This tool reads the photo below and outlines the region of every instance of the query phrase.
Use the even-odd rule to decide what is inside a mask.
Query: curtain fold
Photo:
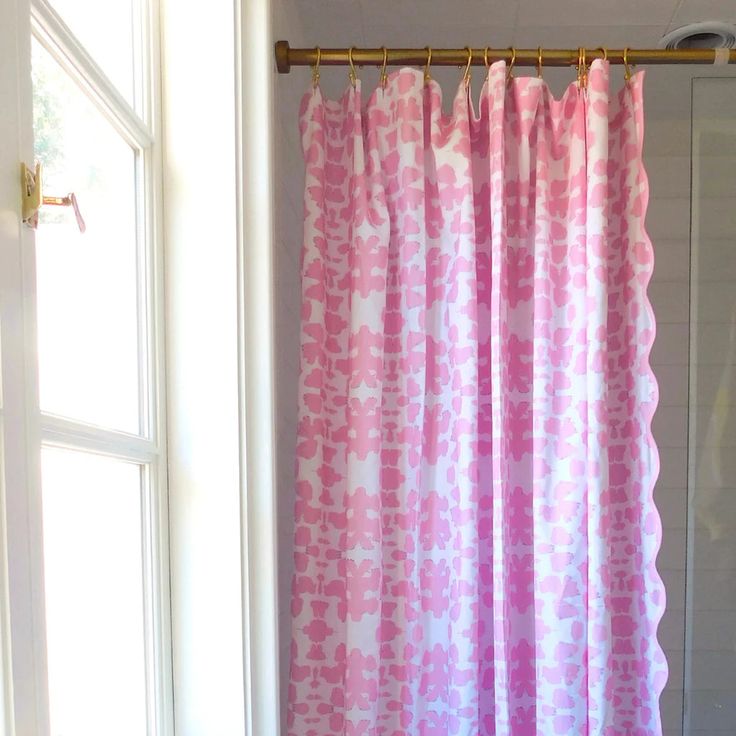
[[[641,160],[643,125],[641,72],[617,94],[609,94],[608,63],[596,59],[589,72],[587,91],[572,84],[558,101],[540,78],[507,79],[503,61],[491,66],[476,112],[462,82],[446,115],[439,86],[411,68],[396,72],[363,103],[359,81],[335,102],[314,88],[302,100],[300,126],[306,170],[302,275],[301,347],[288,731],[292,736],[578,734],[660,736],[658,699],[668,672],[655,632],[664,607],[664,588],[654,566],[662,529],[651,495],[659,466],[650,428],[658,391],[648,362],[655,326],[646,291],[654,261],[644,222],[649,189]]]

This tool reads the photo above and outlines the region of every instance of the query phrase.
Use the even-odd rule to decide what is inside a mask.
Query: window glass
[[[135,88],[139,85],[135,75],[135,49],[140,47],[137,43],[139,10],[137,0],[51,0],[51,4],[65,23],[129,103],[134,106]]]
[[[143,736],[147,733],[144,636],[144,588],[142,539],[141,466],[83,452],[45,447],[42,454],[44,550],[51,736]]]
[[[33,42],[34,124],[36,159],[44,166],[43,194],[62,196],[75,191],[88,230],[81,234],[71,207],[43,206],[36,235],[40,397],[42,411],[97,425],[135,433],[140,432],[138,282],[135,153],[41,45]]]

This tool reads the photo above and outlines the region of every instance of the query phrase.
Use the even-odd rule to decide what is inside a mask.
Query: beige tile
[[[693,233],[696,238],[709,240],[716,239],[733,240],[736,236],[736,199],[732,197],[714,197],[704,198],[699,195],[696,188],[693,193]]]
[[[697,265],[697,283],[700,288],[695,291],[704,292],[709,282],[723,282],[732,284],[736,279],[736,234],[732,237],[721,239],[710,239],[700,238],[695,240],[693,244],[693,251],[694,261]]]
[[[661,488],[659,484],[655,487],[654,500],[660,515],[662,525],[665,535],[677,533],[684,533],[687,525],[687,488]]]
[[[690,276],[690,244],[688,238],[673,240],[659,238],[652,241],[655,256],[654,271],[651,284],[661,281],[679,282],[683,287],[683,293],[687,292]]]
[[[660,156],[644,155],[644,162],[645,169],[648,175],[650,188],[650,197],[657,198],[690,197],[690,155],[670,156]]]
[[[654,198],[650,199],[646,220],[647,231],[654,242],[657,239],[688,239],[690,232],[690,199],[685,197],[676,198]]]
[[[695,476],[697,480],[697,488],[709,489],[721,487],[725,485],[736,485],[736,452],[729,450],[715,454],[710,448],[694,448]]]
[[[683,407],[659,406],[655,413],[652,424],[652,430],[657,447],[680,448],[687,448],[687,409]]]
[[[671,689],[663,692],[660,698],[660,710],[662,721],[663,730],[666,735],[675,734],[681,732],[683,703],[683,693],[679,690]]]
[[[665,530],[663,534],[661,548],[656,563],[658,570],[662,571],[670,569],[673,570],[686,570],[686,536],[683,531],[677,530],[673,531]],[[682,605],[682,601],[673,600],[673,605],[679,604]]]
[[[658,325],[669,323],[687,323],[689,319],[689,305],[688,292],[681,282],[654,280],[649,284],[648,295],[653,308]],[[712,296],[711,301],[716,298]]]
[[[659,406],[678,406],[682,407],[688,405],[688,378],[689,374],[687,365],[661,365],[654,368],[655,377],[657,381],[659,390]]]
[[[395,24],[399,28],[408,29],[416,23],[433,27],[439,32],[449,27],[457,25],[479,26],[485,30],[486,34],[494,35],[494,28],[513,28],[517,21],[518,1],[500,0],[463,0],[462,4],[449,3],[444,0],[423,0],[419,3],[414,0],[360,0],[362,23],[369,27],[373,22],[382,21]],[[497,43],[509,46],[508,36],[504,39],[499,39]],[[344,0],[328,0],[339,6]],[[312,0],[304,0],[307,4]]]
[[[721,679],[717,684],[718,690],[708,690],[700,689],[697,681],[693,682],[694,690],[687,695],[688,708],[688,716],[690,723],[697,725],[698,729],[710,734],[727,733],[733,734],[736,721],[736,688],[725,689],[729,683],[729,679]]]
[[[614,4],[603,0],[565,0],[564,5],[560,2],[541,2],[537,0],[520,0],[518,23],[520,27],[529,25],[542,26],[571,26],[575,27],[595,25],[626,26],[658,25],[664,26],[670,21],[679,0],[660,0],[656,2],[641,3],[636,0],[620,0]]]
[[[660,464],[660,471],[657,486],[667,490],[676,489],[676,493],[680,493],[682,489],[686,487],[687,479],[687,455],[678,449],[670,448],[659,448]]]
[[[688,348],[689,334],[689,326],[685,324],[672,324],[665,323],[658,325],[655,339],[650,357],[650,361],[656,373],[657,365],[687,365],[689,358]]]
[[[723,366],[727,356],[729,344],[731,339],[728,327],[722,324],[701,324],[692,335],[695,354],[695,361],[699,367],[703,365],[708,366]]]
[[[518,48],[537,48],[540,44],[545,48],[577,48],[580,44],[580,38],[584,39],[587,47],[592,48],[603,46],[610,48],[638,47],[645,48],[657,43],[662,34],[661,26],[653,25],[610,24],[605,25],[597,20],[591,25],[562,24],[558,22],[544,25],[533,17],[520,19],[522,21],[515,30],[512,41]],[[618,69],[614,67],[614,75],[618,79]]]
[[[673,29],[688,23],[712,19],[727,21],[732,22],[736,22],[736,5],[722,0],[683,0],[683,2],[679,3],[676,11],[671,20],[670,29]]]
[[[692,606],[695,611],[731,611],[736,618],[736,588],[732,571],[714,571],[697,569],[696,561],[696,570],[693,575]],[[704,685],[703,687],[709,688],[713,685]],[[736,666],[736,657],[734,657],[734,666]]]
[[[649,157],[668,156],[689,157],[691,148],[690,143],[690,115],[688,114],[680,119],[674,119],[665,111],[664,120],[657,117],[658,112],[656,105],[647,103],[647,110],[648,118],[645,123],[645,134],[643,152],[645,162]],[[652,196],[657,196],[656,192],[652,192]]]
[[[736,614],[730,610],[721,610],[719,611],[697,611],[688,615],[688,623],[692,632],[692,646],[696,649],[718,651],[724,650],[731,651],[736,651]]]
[[[736,157],[732,155],[727,155],[721,150],[715,155],[698,155],[695,171],[699,171],[700,175],[696,180],[693,192],[696,198],[701,199],[729,197],[733,199],[736,195]],[[736,145],[736,136],[733,136],[734,141]]]
[[[714,538],[707,523],[698,524],[695,529],[692,542],[693,550],[692,562],[695,578],[701,577],[705,585],[724,585],[728,587],[736,588],[736,488],[713,490],[715,500],[711,501],[711,495],[707,495],[707,501],[718,504],[719,522],[723,524],[718,530],[726,532]],[[694,507],[694,515],[698,516],[699,496],[697,490],[692,496]],[[736,614],[734,620],[734,629],[736,632]]]
[[[684,643],[685,619],[684,606],[679,608],[674,608],[674,600],[668,590],[667,594],[668,604],[672,604],[673,607],[668,606],[660,622],[657,634],[658,640],[665,651],[682,651]],[[674,687],[677,683],[672,683]]]
[[[717,690],[727,684],[736,682],[736,651],[708,651],[704,652],[695,650],[689,654],[688,660],[693,690]],[[692,720],[700,727],[700,721]]]
[[[668,650],[666,654],[669,672],[669,676],[665,688],[665,692],[670,691],[682,692],[684,679],[684,656],[682,650]]]

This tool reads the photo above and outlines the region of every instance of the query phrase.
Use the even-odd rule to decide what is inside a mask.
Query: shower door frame
[[[697,76],[690,79],[690,222],[689,231],[688,330],[687,466],[686,532],[685,555],[685,593],[683,621],[682,731],[683,735],[699,725],[690,723],[692,711],[690,700],[693,690],[692,670],[693,630],[691,623],[694,611],[695,516],[693,512],[694,495],[697,482],[698,418],[698,322],[698,256],[700,252],[700,213],[695,194],[696,185],[701,181],[701,139],[715,133],[731,135],[736,138],[734,124],[725,119],[704,121],[696,119],[695,100],[695,88],[697,83],[706,80],[728,80],[736,86],[736,78],[729,76]]]

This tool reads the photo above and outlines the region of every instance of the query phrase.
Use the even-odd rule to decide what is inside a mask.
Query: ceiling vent
[[[727,23],[715,21],[702,22],[689,24],[676,29],[663,36],[658,45],[660,48],[673,49],[687,49],[734,48],[736,44],[736,27]]]

